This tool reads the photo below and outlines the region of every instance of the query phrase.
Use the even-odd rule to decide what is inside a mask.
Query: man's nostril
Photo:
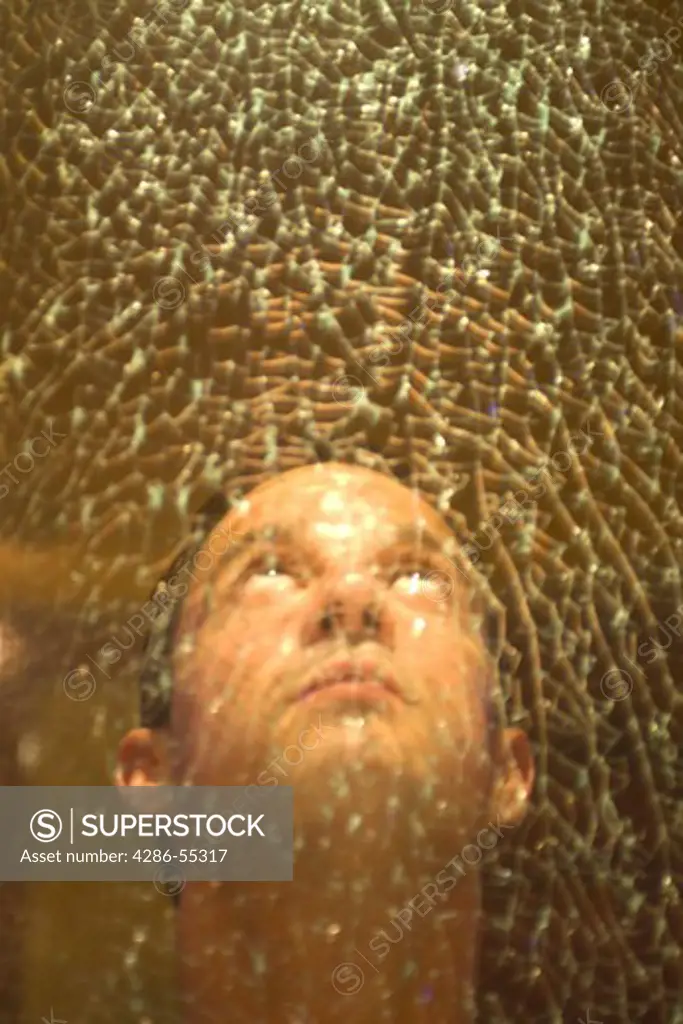
[[[344,613],[344,608],[340,601],[327,606],[320,618],[320,626],[325,632],[329,632],[333,631],[345,623],[350,627],[350,623],[346,621],[346,617]],[[373,606],[367,606],[363,608],[361,616],[361,629],[363,633],[376,632],[379,627],[379,615],[377,609]]]
[[[340,602],[333,602],[327,606],[321,618],[321,627],[326,631],[332,631],[340,620],[342,613],[342,608]]]
[[[378,629],[378,616],[376,610],[372,608],[365,608],[363,612],[363,628],[368,631]]]

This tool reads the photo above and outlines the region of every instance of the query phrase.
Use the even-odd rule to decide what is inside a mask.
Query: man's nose
[[[352,643],[359,643],[365,640],[372,640],[393,648],[395,633],[395,627],[392,614],[389,608],[386,594],[370,574],[349,572],[324,585],[316,597],[315,605],[311,612],[306,641],[310,643],[323,639],[343,638]]]

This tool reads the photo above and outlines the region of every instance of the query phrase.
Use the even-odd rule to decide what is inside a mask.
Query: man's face
[[[452,537],[443,520],[416,493],[381,475],[360,468],[326,465],[289,471],[259,487],[239,509],[233,509],[216,530],[231,541],[205,545],[207,551],[226,550],[190,590],[181,618],[174,662],[175,687],[171,729],[180,747],[179,774],[196,785],[285,784],[315,792],[333,784],[337,791],[355,777],[385,792],[419,792],[448,801],[456,794],[468,828],[475,821],[492,781],[488,709],[492,686],[490,663],[470,610],[466,579],[441,550]]]

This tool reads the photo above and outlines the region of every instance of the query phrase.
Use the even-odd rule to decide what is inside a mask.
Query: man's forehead
[[[418,490],[408,488],[389,476],[361,467],[327,463],[322,465],[302,467],[282,473],[256,488],[230,512],[229,519],[236,530],[257,529],[273,521],[274,514],[279,523],[294,526],[298,523],[310,525],[317,519],[318,529],[341,540],[346,531],[367,529],[394,533],[410,526],[434,535],[443,541],[452,538],[451,531],[440,515],[427,502]]]

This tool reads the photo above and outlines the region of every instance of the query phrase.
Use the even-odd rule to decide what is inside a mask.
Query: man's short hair
[[[154,621],[146,640],[140,677],[140,719],[142,727],[161,728],[170,726],[173,685],[171,656],[173,651],[184,596],[175,596],[170,582],[198,553],[208,536],[229,511],[230,503],[222,493],[214,493],[197,512],[189,540],[157,582],[149,600],[164,608]]]

